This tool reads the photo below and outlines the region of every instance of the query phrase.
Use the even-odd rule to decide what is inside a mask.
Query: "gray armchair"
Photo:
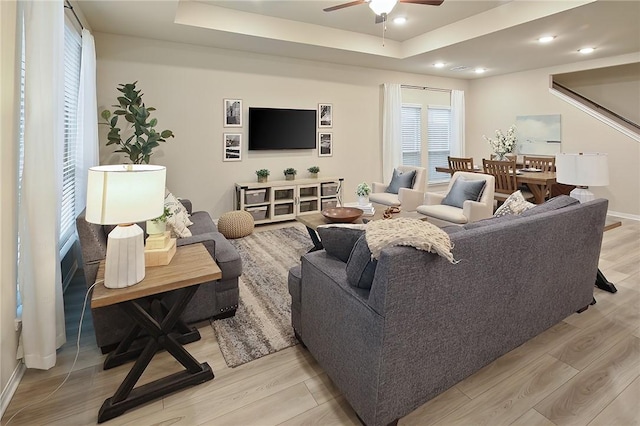
[[[193,235],[192,237],[177,239],[177,245],[182,246],[197,243],[203,243],[222,271],[222,279],[201,285],[185,310],[181,318],[186,324],[213,318],[224,318],[234,315],[238,304],[238,278],[242,272],[241,259],[236,249],[217,229],[209,214],[203,211],[192,213],[192,206],[190,200],[180,200],[188,211],[193,225],[189,227]],[[82,262],[87,288],[95,282],[99,264],[106,256],[107,237],[112,227],[93,224],[86,221],[84,211],[76,220],[76,225],[79,236],[83,260]],[[91,310],[97,344],[105,354],[123,339],[132,322],[116,305]],[[145,224],[141,222],[140,227],[145,228]]]

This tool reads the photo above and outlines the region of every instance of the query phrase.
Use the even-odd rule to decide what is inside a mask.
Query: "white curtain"
[[[464,91],[458,90],[451,90],[451,119],[452,123],[450,145],[450,155],[456,157],[463,157],[465,154],[465,108]]]
[[[384,86],[383,109],[383,141],[382,176],[383,182],[389,182],[392,176],[394,168],[401,165],[402,157],[402,138],[401,115],[402,102],[401,85],[385,83]]]
[[[82,46],[77,119],[77,138],[75,188],[75,202],[76,216],[80,214],[86,205],[86,189],[88,177],[88,168],[98,165],[99,157],[96,87],[96,60],[94,39],[88,30],[82,29]]]
[[[25,101],[24,164],[20,194],[19,219],[19,253],[18,276],[23,305],[22,320],[23,324],[19,354],[23,356],[26,366],[30,368],[47,369],[53,367],[56,361],[56,351],[66,340],[65,332],[59,252],[60,199],[62,179],[61,169],[64,138],[63,129],[63,95],[64,20],[63,2],[32,1],[23,3],[25,36]]]

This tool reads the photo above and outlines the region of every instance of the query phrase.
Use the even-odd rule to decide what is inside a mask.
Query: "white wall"
[[[482,135],[491,135],[498,128],[506,131],[518,115],[538,115],[561,114],[562,142],[562,152],[606,152],[609,156],[610,183],[607,187],[591,188],[596,196],[609,199],[609,211],[640,217],[640,144],[560,99],[549,92],[549,75],[559,73],[618,64],[628,58],[621,57],[610,59],[530,71],[474,80],[470,83],[466,101],[466,154],[475,158],[478,163],[482,157],[487,158],[491,152],[487,143],[483,140]]]
[[[177,136],[165,144],[152,156],[152,162],[168,166],[167,187],[178,196],[192,199],[195,209],[209,211],[214,218],[232,209],[234,182],[255,181],[255,170],[265,168],[271,171],[270,179],[283,179],[282,170],[288,167],[297,168],[299,177],[305,177],[308,166],[320,166],[320,176],[343,176],[345,201],[356,201],[355,186],[362,181],[377,181],[381,180],[381,84],[387,82],[466,90],[468,82],[464,81],[268,56],[123,36],[96,33],[98,101],[100,111],[113,104],[118,93],[115,88],[118,84],[138,80],[146,103],[157,108],[158,129],[171,129]],[[283,107],[316,109],[318,103],[333,103],[333,133],[334,152],[332,157],[318,157],[316,150],[255,152],[247,151],[247,111],[249,106]],[[244,115],[243,139],[244,145],[242,162],[222,162],[222,138],[225,131],[235,132],[235,128],[223,128],[223,98],[243,99]],[[101,163],[115,163],[119,160],[105,144],[104,129],[101,135]]]
[[[0,127],[0,290],[0,334],[2,343],[0,347],[0,389],[2,393],[2,405],[6,404],[13,389],[6,389],[18,365],[16,358],[17,334],[14,329],[14,319],[16,315],[16,283],[17,223],[17,181],[16,177],[19,100],[16,83],[17,74],[15,70],[17,61],[16,50],[16,1],[0,1],[0,108],[1,112]]]

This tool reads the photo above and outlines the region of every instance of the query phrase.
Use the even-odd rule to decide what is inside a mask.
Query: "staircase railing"
[[[597,103],[557,82],[552,80],[552,86],[550,91],[556,95],[566,100],[582,110],[608,124],[635,140],[640,142],[640,125],[626,118]]]

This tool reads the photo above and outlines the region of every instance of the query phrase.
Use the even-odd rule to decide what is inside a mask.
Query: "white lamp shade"
[[[398,0],[372,0],[369,2],[369,6],[372,11],[378,15],[385,13],[387,14],[391,12],[395,6]]]
[[[110,166],[99,166],[90,168],[88,176],[87,197],[86,220],[91,223],[107,225],[134,223],[156,218],[162,215],[164,207],[166,168],[162,166],[150,165],[112,165]]]
[[[579,186],[605,186],[609,184],[608,157],[606,153],[584,153],[576,154],[560,153],[556,155],[556,180],[560,183]]]

